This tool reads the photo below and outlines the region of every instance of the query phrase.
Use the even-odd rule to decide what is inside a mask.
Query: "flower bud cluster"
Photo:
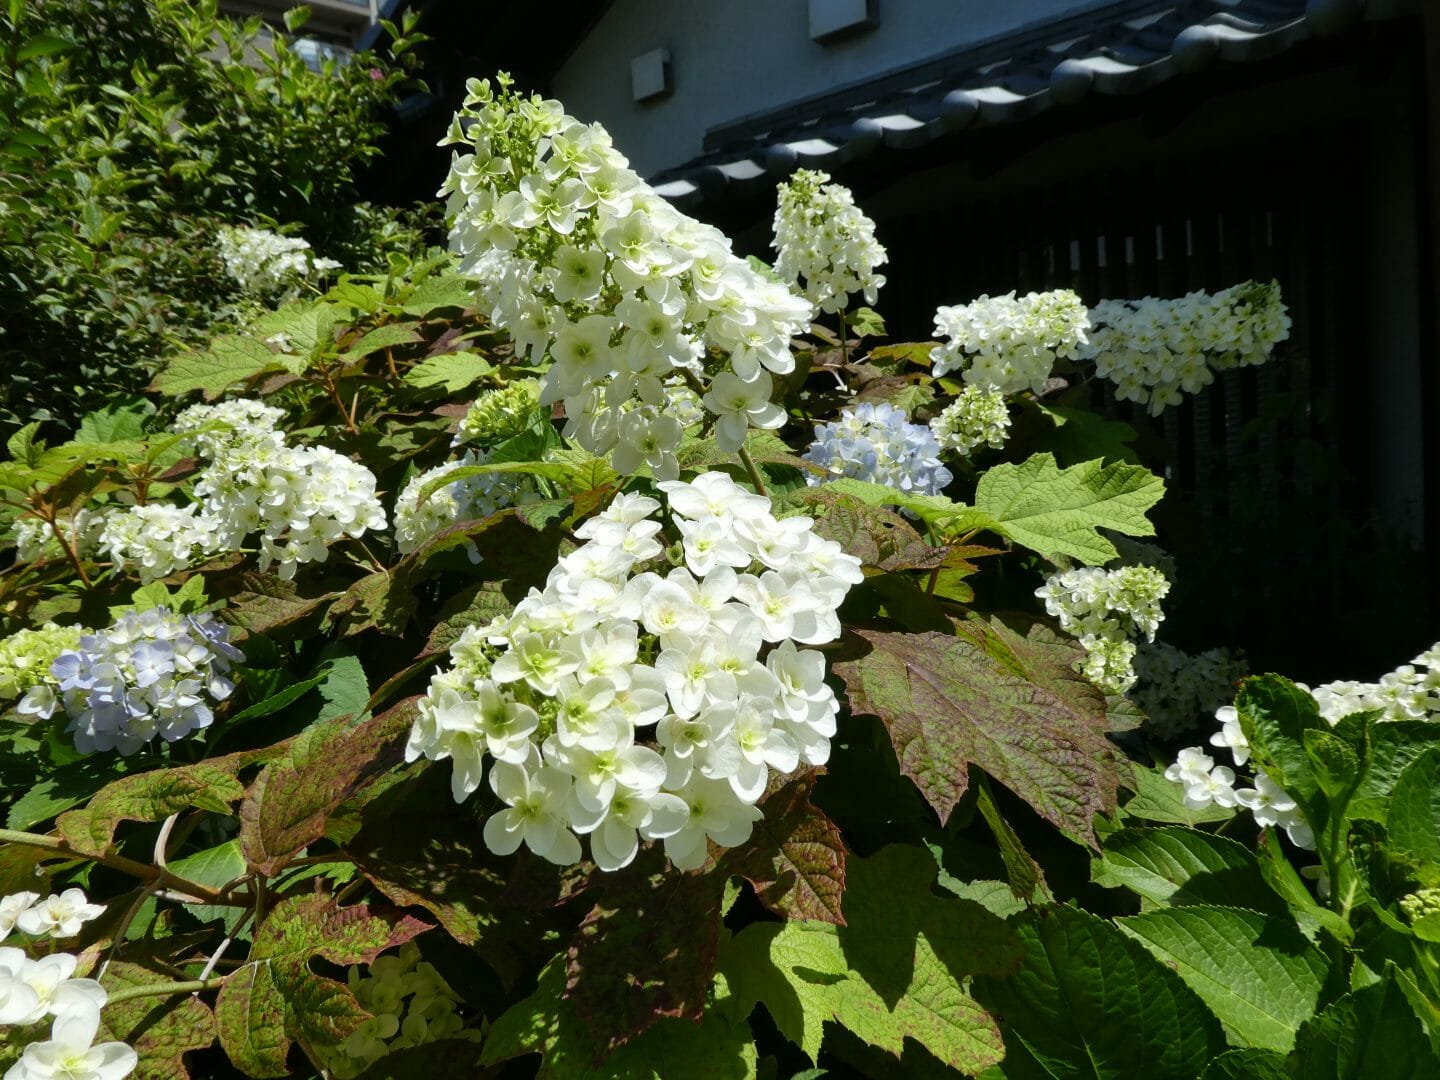
[[[35,686],[50,681],[50,666],[62,652],[75,648],[85,630],[80,627],[61,627],[52,622],[48,622],[38,629],[23,629],[0,641],[0,699],[21,697]]]
[[[1215,371],[1267,362],[1277,344],[1289,337],[1291,322],[1277,282],[1263,284],[1249,280],[1213,294],[1196,291],[1178,299],[1107,300],[1100,303],[1089,313],[1093,328],[1081,357],[1095,361],[1097,374],[1115,383],[1117,398],[1148,405],[1148,413],[1156,415],[1213,382]]]
[[[229,628],[208,614],[176,615],[161,607],[141,612],[129,612],[104,631],[82,635],[76,648],[63,651],[50,666],[51,680],[32,687],[17,707],[21,713],[49,719],[60,706],[69,718],[68,731],[74,734],[76,749],[83,753],[113,749],[124,755],[132,754],[157,735],[172,742],[209,725],[214,717],[209,702],[228,699],[234,685],[227,677],[231,662],[244,657],[229,641]]]
[[[603,456],[622,442],[635,449],[631,462],[649,461],[660,478],[677,476],[663,384],[678,369],[700,374],[711,352],[729,357],[710,360],[711,383],[703,404],[716,416],[715,441],[728,453],[739,448],[749,427],[776,428],[785,422],[784,412],[771,401],[771,373],[787,374],[795,367],[788,341],[809,326],[811,306],[734,255],[724,234],[673,209],[630,168],[601,126],[580,124],[557,101],[520,97],[502,75],[498,92],[486,81],[472,81],[448,141],[468,144],[469,152],[455,156],[441,194],[448,196],[452,248],[461,256],[462,271],[477,279],[479,305],[512,336],[518,354],[537,358],[548,350],[554,361],[545,376],[541,402],[565,401],[566,433],[592,454]]]
[[[1084,305],[1072,290],[1060,290],[1017,297],[1014,292],[998,297],[982,296],[968,305],[939,307],[935,316],[937,334],[949,340],[932,350],[933,373],[938,377],[958,368],[965,383],[1008,395],[1027,389],[1040,393],[1057,360],[1077,357],[1086,342],[1090,322]]]
[[[866,402],[844,410],[836,421],[815,425],[815,439],[803,457],[826,468],[830,477],[850,477],[890,486],[902,492],[937,494],[952,481],[953,475],[940,461],[941,446],[932,430],[925,425],[908,422],[904,412],[890,404]],[[822,482],[820,477],[812,475],[806,477],[812,486]]]
[[[969,456],[974,450],[983,445],[996,449],[1002,448],[1008,437],[1011,420],[1003,395],[998,391],[971,385],[965,387],[954,401],[945,408],[939,416],[930,421],[930,429],[941,448],[963,456]]]
[[[1051,574],[1035,595],[1044,600],[1048,614],[1059,619],[1062,628],[1079,638],[1087,653],[1083,674],[1109,693],[1126,693],[1136,681],[1132,665],[1137,648],[1130,638],[1143,635],[1150,642],[1164,616],[1159,605],[1170,589],[1170,582],[1156,568],[1145,566],[1125,566],[1112,570],[1083,567]]]
[[[499,472],[461,477],[435,490],[422,504],[419,497],[428,484],[463,467],[486,463],[489,452],[470,450],[458,460],[443,464],[417,475],[409,481],[397,499],[394,513],[397,547],[402,554],[409,554],[442,528],[461,521],[480,520],[506,507],[538,498],[533,480],[524,474]],[[479,561],[479,551],[470,543],[469,548],[472,561]]]
[[[629,865],[642,840],[662,840],[670,860],[684,870],[703,864],[709,839],[725,847],[744,843],[762,812],[755,806],[771,775],[827,762],[838,709],[820,652],[796,647],[833,641],[840,631],[836,608],[862,575],[858,560],[815,533],[810,517],[775,518],[768,498],[745,491],[724,473],[711,472],[688,482],[661,482],[678,535],[668,558],[656,498],[624,493],[575,532],[586,543],[558,561],[542,590],[533,590],[510,615],[464,631],[450,651],[452,666],[433,677],[408,743],[406,758],[453,759],[452,790],[458,802],[479,788],[488,756],[490,785],[505,807],[487,820],[483,835],[490,850],[507,855],[522,845],[560,865],[582,857],[577,834],[589,835],[591,856],[603,870]]]
[[[402,945],[397,954],[379,956],[364,973],[359,965],[349,967],[347,978],[350,991],[370,1017],[328,1055],[329,1073],[338,1080],[351,1080],[390,1052],[446,1039],[480,1037],[480,1031],[467,1028],[456,1010],[461,1000],[430,963],[422,961],[418,947],[412,942]]]
[[[291,446],[277,426],[284,413],[258,401],[230,401],[215,405],[192,405],[177,418],[176,431],[192,435],[197,453],[206,463],[193,487],[197,502],[181,506],[163,503],[127,507],[107,514],[99,545],[119,570],[134,569],[146,584],[192,565],[199,559],[221,552],[239,550],[249,535],[259,533],[259,566],[262,571],[277,563],[279,577],[291,579],[300,563],[326,560],[330,543],[344,536],[357,537],[386,526],[385,513],[375,493],[376,479],[371,471],[326,447]]]
[[[1203,809],[1213,804],[1226,808],[1239,806],[1249,810],[1260,827],[1284,829],[1292,843],[1303,849],[1314,850],[1314,832],[1295,800],[1257,764],[1252,787],[1238,787],[1235,769],[1217,764],[1200,746],[1181,749],[1175,763],[1167,767],[1165,777],[1185,787],[1184,804],[1191,809]],[[1208,739],[1212,746],[1230,753],[1237,768],[1250,761],[1250,748],[1234,706],[1224,706],[1216,710],[1215,717],[1222,727]]]
[[[521,434],[530,427],[540,406],[541,383],[534,379],[522,379],[507,384],[500,388],[486,391],[477,397],[461,420],[452,444],[453,448],[472,443],[488,448]]]
[[[139,1057],[133,1049],[121,1042],[93,1043],[99,1027],[100,1011],[109,995],[94,979],[74,977],[80,961],[74,954],[53,951],[32,961],[21,948],[0,947],[0,1039],[7,1027],[25,1028],[51,1021],[50,1039],[42,1039],[38,1031],[29,1039],[19,1060],[6,1071],[4,1080],[120,1080],[135,1069]],[[73,888],[41,900],[35,892],[22,892],[0,898],[0,942],[17,929],[34,937],[69,938],[79,933],[83,923],[103,914],[104,906],[88,903],[81,889]]]
[[[1130,694],[1130,699],[1146,713],[1146,729],[1159,738],[1169,738],[1194,727],[1200,717],[1208,717],[1234,697],[1236,684],[1248,672],[1244,655],[1228,649],[1218,648],[1192,655],[1163,642],[1156,642],[1138,647],[1133,661],[1137,680]]]
[[[1332,724],[1353,713],[1381,709],[1381,721],[1422,720],[1433,721],[1440,717],[1440,642],[1411,661],[1386,674],[1376,683],[1337,681],[1321,685],[1309,691],[1316,700],[1322,716]]]
[[[1400,898],[1399,907],[1409,922],[1413,924],[1426,917],[1440,915],[1440,888],[1431,887],[1421,889]]]
[[[792,285],[822,312],[844,312],[852,295],[862,292],[866,303],[873,305],[886,279],[875,270],[887,261],[886,251],[875,239],[874,222],[858,208],[849,189],[829,182],[831,177],[823,172],[802,169],[778,185],[778,205],[774,216],[772,247],[778,252],[774,272]]]
[[[282,236],[271,231],[242,226],[221,228],[216,237],[216,246],[226,271],[244,293],[259,299],[270,299],[313,274],[320,274],[340,268],[341,263],[311,255],[309,243],[299,238]]]

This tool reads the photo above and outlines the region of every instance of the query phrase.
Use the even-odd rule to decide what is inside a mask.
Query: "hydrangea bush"
[[[876,299],[879,231],[827,178],[798,176],[782,195],[779,276],[735,256],[726,237],[669,206],[632,172],[604,131],[500,79],[470,86],[446,183],[454,253],[352,275],[165,363],[146,402],[109,402],[63,443],[34,423],[12,437],[0,473],[6,560],[0,574],[0,1065],[7,1079],[250,1076],[774,1077],[811,1075],[1229,1077],[1433,1075],[1440,1008],[1440,757],[1435,648],[1375,682],[1304,686],[1244,669],[1220,644],[1193,656],[1162,640],[1174,560],[1145,543],[1165,483],[1077,403],[1126,356],[1160,356],[1160,338],[1122,310],[1166,326],[1170,362],[1216,370],[1273,357],[1285,324],[1277,286],[1246,284],[1157,313],[1064,292],[959,301],[936,315],[943,341],[875,345],[884,321],[848,298]],[[1197,746],[1172,740],[1209,716],[1219,723]],[[1164,378],[1144,374],[1148,405],[1172,400]]]

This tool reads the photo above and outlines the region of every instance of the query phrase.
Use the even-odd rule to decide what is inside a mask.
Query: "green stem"
[[[112,992],[105,1003],[107,1007],[130,1000],[154,996],[170,996],[178,994],[199,992],[220,987],[228,976],[222,976],[201,980],[194,980],[136,986]]]
[[[748,473],[757,493],[768,498],[769,492],[755,463],[743,445],[738,450],[740,459]]]
[[[159,886],[168,886],[195,898],[200,902],[214,903],[221,902],[215,890],[179,877],[166,869],[145,864],[114,853],[97,855],[76,850],[58,837],[0,828],[0,843],[11,843],[50,850],[66,857],[91,860],[148,882],[154,882]]]

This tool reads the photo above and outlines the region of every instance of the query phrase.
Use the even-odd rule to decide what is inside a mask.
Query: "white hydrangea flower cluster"
[[[683,870],[703,865],[709,839],[727,847],[744,843],[762,812],[755,806],[772,774],[827,762],[839,704],[826,684],[823,654],[796,646],[831,642],[841,633],[836,608],[862,575],[858,560],[815,533],[810,517],[775,518],[768,498],[745,491],[724,473],[711,472],[688,482],[661,482],[679,540],[675,566],[666,562],[657,499],[625,493],[575,531],[583,546],[560,559],[542,590],[533,590],[509,615],[465,631],[451,649],[452,667],[433,677],[408,743],[406,758],[453,759],[452,791],[458,802],[479,788],[490,756],[489,784],[506,807],[488,818],[483,835],[490,850],[507,855],[522,845],[560,865],[582,857],[577,834],[589,835],[591,856],[602,869],[617,870],[633,861],[641,840],[661,840],[672,863]]]
[[[789,339],[810,326],[811,306],[734,255],[724,234],[673,209],[633,172],[601,126],[581,124],[556,101],[519,97],[502,75],[498,94],[487,81],[472,80],[448,141],[468,144],[471,152],[455,156],[441,194],[448,196],[452,249],[460,254],[462,271],[477,280],[479,304],[496,324],[509,331],[519,355],[538,357],[548,350],[554,362],[545,375],[541,401],[564,401],[567,434],[593,455],[604,455],[623,442],[635,450],[630,460],[648,462],[660,480],[678,477],[664,383],[667,375],[713,373],[703,404],[716,419],[715,440],[726,453],[738,450],[749,427],[772,429],[784,425],[785,413],[771,401],[771,373],[787,374],[795,368]],[[704,362],[712,352],[727,359]]]
[[[886,250],[876,240],[874,222],[858,208],[849,189],[831,182],[827,172],[800,169],[778,187],[778,202],[773,222],[773,247],[777,252],[774,273],[791,284],[821,311],[833,313],[845,311],[853,294],[862,293],[867,304],[874,305],[886,279],[875,270],[887,261]]]
[[[1170,583],[1161,572],[1150,566],[1126,566],[1111,570],[1083,566],[1050,575],[1035,595],[1044,600],[1048,614],[1059,619],[1061,627],[1079,639],[1087,653],[1082,674],[1108,693],[1123,694],[1133,686],[1136,677],[1132,666],[1137,647],[1130,638],[1143,635],[1150,642],[1164,616],[1159,604],[1169,592]]]
[[[1199,718],[1208,716],[1234,697],[1236,684],[1248,671],[1244,655],[1223,647],[1190,654],[1162,641],[1140,646],[1134,657],[1134,667],[1137,679],[1129,697],[1147,714],[1146,729],[1161,738],[1170,738],[1194,727]]]
[[[459,424],[451,447],[473,444],[489,447],[521,434],[528,429],[540,404],[541,383],[534,379],[523,379],[509,383],[502,387],[486,391],[476,398]]]
[[[1307,690],[1316,700],[1322,716],[1331,724],[1337,723],[1346,716],[1359,712],[1381,709],[1380,721],[1422,720],[1429,721],[1440,719],[1440,643],[1436,643],[1411,661],[1382,676],[1378,682],[1335,681]]]
[[[1156,415],[1213,382],[1215,371],[1266,363],[1278,343],[1289,337],[1291,322],[1277,282],[1246,281],[1214,294],[1198,291],[1177,299],[1106,300],[1089,312],[1093,328],[1080,357],[1095,361],[1097,374],[1115,383],[1117,398],[1147,405],[1149,414]]]
[[[107,630],[81,636],[77,648],[62,652],[51,664],[49,681],[32,686],[17,708],[20,713],[48,719],[61,707],[70,720],[66,730],[74,734],[76,750],[86,754],[105,749],[131,755],[157,735],[172,742],[209,725],[214,718],[209,702],[228,699],[234,684],[226,677],[232,662],[244,657],[229,641],[229,627],[208,614],[176,615],[161,607],[125,614]]]
[[[259,402],[239,400],[187,408],[177,420],[175,431],[193,435],[196,452],[206,463],[193,487],[197,502],[181,506],[159,503],[117,509],[107,514],[98,544],[119,570],[134,569],[146,584],[220,552],[240,550],[249,535],[259,533],[259,566],[262,571],[277,563],[279,577],[289,580],[301,563],[326,560],[330,542],[387,527],[386,515],[376,495],[376,478],[370,470],[327,447],[291,446],[278,426],[284,412]]]
[[[74,954],[53,951],[33,961],[22,948],[0,947],[0,1040],[5,1037],[4,1027],[25,1028],[51,1020],[50,1039],[35,1038],[27,1044],[19,1060],[7,1070],[3,1080],[120,1080],[131,1073],[139,1062],[137,1053],[121,1042],[94,1043],[107,993],[96,980],[74,977],[79,961]],[[42,900],[35,892],[21,892],[0,898],[0,942],[16,930],[32,936],[59,939],[75,937],[86,922],[104,913],[104,906],[89,903],[81,889],[72,888]]]
[[[401,946],[398,953],[379,956],[363,973],[360,965],[350,966],[347,976],[349,989],[370,1017],[328,1055],[329,1073],[338,1080],[350,1080],[393,1051],[446,1039],[461,1038],[480,1039],[480,1031],[467,1028],[456,1010],[461,1000],[430,963],[422,961],[420,951],[412,941]]]
[[[216,236],[216,247],[226,271],[244,293],[259,299],[271,299],[313,274],[318,275],[340,268],[341,263],[311,255],[309,243],[300,238],[283,236],[268,230],[243,227],[223,227]]]
[[[803,458],[825,468],[830,477],[850,477],[889,486],[903,492],[938,495],[951,481],[954,475],[940,461],[941,446],[929,426],[908,422],[905,412],[888,403],[865,402],[843,410],[836,421],[815,425],[815,438]],[[819,476],[807,475],[807,481],[812,487],[822,482]]]
[[[67,520],[58,519],[55,525],[35,516],[22,516],[15,521],[13,531],[17,562],[30,562],[63,557],[59,540],[61,536],[78,557],[85,557],[93,553],[99,545],[108,514],[105,510],[80,508]]]
[[[35,686],[50,681],[50,666],[61,653],[77,646],[81,637],[86,631],[81,627],[61,627],[52,622],[48,622],[38,629],[22,629],[0,641],[0,699],[21,697]]]
[[[499,472],[461,477],[437,489],[421,504],[420,496],[426,485],[463,467],[486,463],[489,453],[471,450],[456,461],[445,463],[412,477],[397,499],[394,514],[397,547],[402,554],[409,554],[444,527],[463,521],[480,520],[507,507],[540,498],[532,479],[524,474]],[[478,563],[480,556],[473,543],[468,545],[471,560]]]
[[[953,402],[946,407],[939,416],[930,421],[930,428],[941,448],[963,456],[968,456],[981,445],[996,449],[1002,448],[1007,440],[1011,424],[1011,418],[1003,396],[1000,392],[975,385],[965,387]]]
[[[959,368],[966,383],[1008,395],[1028,389],[1039,394],[1050,375],[1056,360],[1080,357],[1091,324],[1084,304],[1072,290],[1059,290],[1016,297],[1014,292],[998,297],[982,296],[968,305],[939,307],[935,316],[936,333],[948,340],[930,352],[934,373],[937,377]]]
[[[1175,763],[1166,768],[1165,778],[1185,786],[1184,804],[1191,809],[1203,809],[1213,804],[1226,808],[1240,806],[1250,811],[1258,825],[1269,828],[1283,828],[1293,844],[1302,849],[1315,850],[1314,832],[1294,799],[1257,764],[1252,787],[1236,787],[1237,779],[1233,768],[1215,765],[1213,758],[1200,747],[1181,749]],[[1234,706],[1223,706],[1215,711],[1215,717],[1222,727],[1209,738],[1210,745],[1230,752],[1237,768],[1250,761],[1250,749]]]

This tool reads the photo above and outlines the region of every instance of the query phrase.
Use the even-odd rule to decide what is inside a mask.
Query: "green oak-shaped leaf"
[[[974,508],[988,515],[1010,539],[1052,560],[1057,556],[1073,557],[1089,565],[1103,565],[1118,555],[1114,545],[1096,530],[1103,528],[1134,536],[1153,535],[1154,529],[1145,512],[1164,495],[1164,482],[1143,467],[1120,462],[1087,461],[1061,470],[1052,454],[1042,452],[1019,464],[1003,463],[992,467],[979,479]]]
[[[338,965],[368,963],[385,950],[407,942],[430,927],[412,917],[380,918],[361,905],[339,907],[324,895],[306,895],[282,900],[258,927],[248,960],[225,979],[214,1007],[222,1046],[236,1067],[251,1077],[287,1076],[286,1056],[293,1039],[328,1047],[341,1042],[369,1017],[345,984],[312,973],[309,962],[317,957]]]
[[[215,1020],[211,1009],[195,996],[155,997],[137,998],[105,1006],[101,1015],[100,1040],[115,1039],[129,1044],[139,1054],[139,1064],[131,1076],[138,1080],[190,1080],[182,1057],[186,1052],[206,1048],[216,1040]],[[141,986],[172,982],[174,977],[135,964],[117,961],[107,967],[99,982],[112,993]]]
[[[1012,918],[1009,924],[1018,934],[1027,954],[1019,972],[1004,978],[977,976],[972,987],[976,998],[989,1010],[1002,1018],[1007,1050],[1038,1063],[1033,1070],[1018,1075],[1062,1077],[1066,1080],[1193,1080],[1226,1045],[1220,1025],[1199,997],[1169,968],[1107,921],[1068,906],[1052,906]]]
[[[1013,935],[1002,921],[974,902],[939,896],[932,889],[938,869],[924,849],[892,845],[868,859],[849,859],[844,903],[845,927],[811,921],[751,924],[721,948],[721,969],[733,991],[737,1008],[747,1013],[756,1002],[763,1003],[782,1033],[814,1060],[819,1053],[825,1021],[838,1022],[865,1042],[900,1056],[906,1036],[914,1039],[944,1063],[974,1074],[1001,1059],[1002,1045],[995,1022],[964,988],[965,977],[984,972],[1003,975],[1013,971],[1020,955]]]
[[[1297,1029],[1314,1014],[1330,965],[1323,955],[1309,943],[1288,919],[1236,908],[1198,905],[1155,910],[1116,921],[1119,928],[1143,943],[1159,959],[1174,969],[1214,1012],[1237,1045],[1288,1052],[1293,1045]]]
[[[457,352],[438,355],[425,360],[408,371],[404,377],[404,382],[422,389],[439,387],[448,393],[455,393],[464,389],[495,371],[493,365],[481,355],[471,352]]]
[[[344,717],[336,717],[308,729],[292,742],[283,756],[267,765],[251,785],[240,808],[239,846],[251,868],[267,875],[277,873],[292,856],[324,835],[326,820],[362,782],[401,762],[401,747],[416,714],[416,696],[357,726],[350,727]]]
[[[483,1047],[482,1063],[494,1064],[537,1052],[542,1055],[536,1080],[677,1080],[748,1080],[756,1075],[757,1055],[748,1025],[735,1016],[724,981],[718,978],[700,1023],[665,1017],[602,1060],[594,1056],[594,1035],[577,1015],[573,1004],[564,994],[567,967],[564,956],[554,958],[541,972],[535,993],[496,1018]]]
[[[648,1029],[663,1016],[699,1021],[715,966],[726,874],[714,872],[680,873],[668,867],[659,846],[653,846],[622,871],[593,877],[586,898],[594,903],[573,937],[566,958],[566,995],[592,1038],[597,1056],[611,1051]]]
[[[266,372],[283,370],[281,359],[258,340],[249,337],[226,335],[214,339],[207,350],[183,353],[173,358],[154,378],[150,388],[168,396],[177,396],[196,389],[202,390],[206,398],[212,400],[233,384]]]
[[[810,802],[816,778],[814,769],[792,775],[766,795],[760,805],[766,816],[756,823],[749,841],[740,847],[729,849],[719,863],[723,873],[745,876],[755,888],[758,899],[769,909],[785,918],[843,923],[842,898],[845,888],[846,853],[838,826]]]
[[[886,725],[903,773],[912,779],[944,822],[967,789],[969,766],[978,766],[1029,804],[1038,814],[1078,841],[1094,845],[1093,816],[1114,811],[1119,777],[1115,754],[1107,738],[1106,704],[1103,695],[1071,669],[1080,652],[1038,624],[1026,638],[996,620],[971,619],[957,625],[953,635],[936,632],[905,634],[862,629],[856,632],[870,648],[861,658],[834,663],[834,670],[845,682],[854,712],[875,714]]]

